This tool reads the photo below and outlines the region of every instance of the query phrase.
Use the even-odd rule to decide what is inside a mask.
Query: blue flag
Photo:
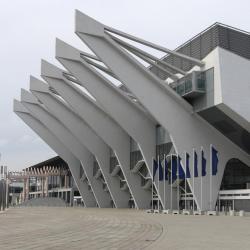
[[[175,157],[171,157],[172,159],[172,163],[171,161],[172,167],[171,175],[172,179],[172,184],[177,178],[177,158]]]
[[[206,176],[206,160],[204,156],[204,152],[202,149],[201,153],[202,157],[202,176]]]
[[[168,180],[168,165],[166,157],[165,158],[164,163],[165,167],[164,165],[165,176],[165,180]]]
[[[191,176],[189,166],[189,162],[190,156],[186,151],[186,178],[190,178]]]
[[[219,159],[218,158],[218,152],[212,145],[211,149],[212,159],[212,175],[216,175],[217,173]]]
[[[179,179],[185,179],[185,173],[181,164],[181,158],[182,157],[178,156],[178,167]]]
[[[198,157],[196,151],[194,151],[194,177],[198,177]]]
[[[153,160],[153,179],[154,179],[156,172],[158,168],[158,164],[156,160],[154,158]]]
[[[159,167],[158,165],[159,169],[159,181],[162,181],[163,179],[163,170],[162,165],[160,159],[159,161]]]

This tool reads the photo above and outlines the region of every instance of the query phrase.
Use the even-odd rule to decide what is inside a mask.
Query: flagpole
[[[179,155],[177,155],[177,200],[178,204],[177,202],[177,208],[179,212],[179,203],[180,197],[179,190],[180,192],[179,187],[179,166],[180,162]]]
[[[194,182],[195,176],[194,177],[195,173],[195,151],[193,147],[193,181],[192,179],[193,187],[193,214],[194,212],[194,207],[195,203],[194,199],[195,189],[195,180]]]
[[[165,193],[166,182],[165,184],[166,180],[166,165],[165,164],[166,160],[166,156],[164,153],[164,211],[166,208],[166,199],[165,195],[166,191]]]
[[[172,195],[173,197],[172,190],[172,178],[173,174],[172,169],[172,153],[171,156],[171,179],[170,186],[171,184],[170,188],[171,186],[170,192],[171,190],[170,194],[171,200],[171,212],[172,210],[172,202],[173,198]]]
[[[220,193],[219,195],[218,202],[219,212],[220,214],[221,208],[220,197]]]
[[[186,209],[187,202],[186,198],[187,200],[187,194],[186,190],[187,186],[187,152],[185,152],[185,211],[187,208]]]
[[[153,211],[153,192],[154,182],[153,173],[154,175],[153,171],[154,159],[152,156],[152,167],[151,165],[152,171],[151,169],[152,173],[151,171],[152,183],[152,185],[151,183],[152,187],[152,194],[151,192],[152,197],[151,208]]]
[[[202,212],[203,202],[203,188],[202,183],[203,185],[202,171],[202,155],[201,157],[201,178],[200,176],[201,180],[201,204],[200,209]],[[203,148],[202,146],[201,149],[201,154],[202,154]]]
[[[158,156],[158,212],[160,209],[160,198],[159,200],[160,196],[159,193],[160,193],[160,189],[159,186],[160,188],[159,182],[160,184],[160,169],[159,158],[159,154]]]
[[[210,144],[210,212],[212,209],[212,151],[211,153],[212,149],[212,144]]]

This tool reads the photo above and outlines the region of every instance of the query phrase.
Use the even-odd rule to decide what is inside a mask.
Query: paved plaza
[[[133,250],[142,249],[168,249],[172,250],[179,249],[200,249],[238,249],[245,250],[250,249],[250,217],[208,216],[192,216],[178,215],[148,214],[144,211],[140,211],[123,209],[100,209],[70,208],[36,207],[30,208],[27,207],[23,208],[13,208],[4,213],[0,214],[0,250],[17,249],[35,249],[39,250],[44,249],[58,250],[69,249],[129,249]]]

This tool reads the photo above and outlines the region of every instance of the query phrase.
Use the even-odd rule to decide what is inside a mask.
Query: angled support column
[[[80,51],[57,39],[56,48],[56,57],[63,66],[76,77],[83,87],[85,87],[97,100],[97,101],[120,126],[138,143],[149,171],[150,171],[152,164],[152,158],[155,157],[155,145],[156,139],[155,132],[156,122],[150,118],[147,112],[131,101],[120,89],[116,87],[106,78],[81,58]],[[44,62],[43,61],[44,67],[50,68],[59,72],[61,70],[48,63]]]
[[[106,143],[99,137],[93,131],[68,105],[55,95],[51,93],[47,84],[31,76],[30,83],[30,89],[33,95],[35,95],[47,108],[65,127],[69,129],[74,136],[91,152],[95,155],[97,161],[101,169],[105,180],[109,189],[116,208],[125,208],[129,206],[129,202],[130,196],[129,192],[122,191],[120,188],[120,180],[116,177],[112,177],[109,172],[110,166],[110,149]]]
[[[102,208],[107,207],[111,207],[111,199],[110,194],[103,189],[103,183],[95,178],[94,179],[93,173],[94,157],[84,146],[80,144],[77,138],[72,135],[68,129],[67,129],[55,118],[43,107],[42,107],[34,96],[30,93],[22,89],[21,96],[21,101],[25,107],[29,110],[32,115],[39,120],[51,130],[55,135],[81,162],[83,166],[85,173],[90,184],[99,207]]]
[[[194,197],[199,208],[206,210],[215,208],[217,197],[224,171],[225,166],[228,160],[235,157],[249,165],[250,157],[238,147],[211,126],[194,112],[191,106],[168,86],[154,75],[119,45],[105,30],[106,26],[87,16],[77,10],[76,15],[76,33],[105,64],[129,89],[162,126],[168,131],[177,150],[184,160],[184,151],[192,155],[192,149],[195,148],[198,150],[203,147],[207,159],[208,173],[203,179],[203,204],[201,204],[200,181],[196,180]],[[210,167],[210,144],[213,144],[215,148],[219,151],[219,162],[218,173],[213,179],[212,199],[210,203]],[[192,179],[189,179],[189,185],[193,191]]]
[[[42,76],[44,80],[60,94],[60,95],[99,136],[114,150],[124,176],[126,180],[132,196],[134,200],[136,207],[141,209],[150,207],[151,196],[151,192],[144,190],[141,185],[141,178],[137,175],[133,174],[130,169],[130,138],[128,134],[111,118],[93,100],[85,95],[78,87],[68,81],[68,84],[65,84],[64,80],[61,79],[61,75],[54,71],[48,71],[48,69],[42,67]]]
[[[63,66],[77,78],[80,84],[84,87],[96,98],[98,103],[105,108],[110,116],[130,135],[136,140],[139,145],[145,160],[150,169],[152,164],[152,159],[155,155],[155,127],[157,122],[150,117],[143,108],[132,102],[130,98],[126,96],[120,89],[116,87],[106,78],[81,58],[81,51],[78,50],[60,40],[57,39],[56,46],[56,57]],[[58,68],[53,65],[43,61],[43,68],[47,68],[60,72]],[[61,70],[62,78],[63,80],[63,73]]]
[[[116,87],[106,78],[81,58],[81,51],[78,50],[58,39],[57,38],[56,47],[56,57],[65,68],[77,78],[78,82],[90,92],[97,100],[97,101],[122,128],[137,142],[148,170],[150,176],[152,177],[152,160],[156,155],[156,122],[142,107],[132,102],[130,98],[125,95],[123,91]],[[43,68],[47,68],[48,71],[55,71],[59,73],[61,72],[62,79],[67,80],[64,76],[63,71],[53,65],[43,61]],[[168,199],[163,199],[164,192],[163,187],[163,182],[160,182],[158,193],[162,203]],[[169,193],[169,185],[166,185],[167,189],[166,193]],[[158,189],[158,182],[155,188]],[[65,81],[66,85],[67,81]],[[164,207],[166,207],[165,203]]]
[[[81,162],[61,143],[54,134],[49,131],[40,121],[33,117],[25,107],[18,101],[14,99],[14,112],[36,133],[44,140],[44,142],[48,144],[51,148],[53,150],[67,163],[75,182],[84,202],[85,207],[96,207],[96,201],[94,196],[92,190],[90,190],[87,182],[80,179],[80,174]]]

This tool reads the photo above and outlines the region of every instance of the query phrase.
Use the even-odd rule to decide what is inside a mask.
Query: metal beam
[[[146,62],[158,69],[169,76],[173,81],[177,81],[179,79],[175,74],[163,67],[159,65],[160,63],[157,64],[157,63],[152,60],[154,59],[151,59],[140,53],[134,50],[129,50],[134,52],[132,53],[135,55]]]
[[[99,64],[92,61],[93,60],[88,59],[86,55],[84,56],[83,57],[83,53],[81,53],[81,57],[87,62],[91,65],[99,69],[105,73],[109,75],[118,80],[119,80],[112,71],[111,71],[107,68]]]
[[[147,58],[148,58],[155,61],[156,62],[159,64],[164,65],[164,66],[180,73],[183,75],[186,75],[187,73],[187,72],[168,63],[154,56],[149,53],[142,50],[119,39],[117,37],[111,36],[113,40],[131,52],[135,54],[139,54],[142,58],[145,58],[142,60],[147,60]],[[170,77],[174,80],[177,80],[172,78],[176,78],[175,74],[174,74],[163,68],[166,73],[170,75]],[[156,63],[154,64],[150,63],[155,66]]]
[[[166,53],[186,60],[191,62],[198,66],[203,67],[204,66],[204,62],[195,58],[191,57],[175,51],[173,51],[164,47],[145,40],[141,38],[136,37],[121,31],[108,26],[104,25],[83,13],[78,10],[76,10],[75,15],[78,22],[76,22],[76,32],[81,32],[87,34],[91,34],[95,36],[103,36],[105,32],[105,34],[109,34],[109,32],[113,33],[120,36],[133,41],[144,45],[152,48]],[[84,22],[87,24],[85,28],[83,30],[81,26],[82,25],[78,25],[79,22]],[[87,25],[90,24],[89,26]]]

